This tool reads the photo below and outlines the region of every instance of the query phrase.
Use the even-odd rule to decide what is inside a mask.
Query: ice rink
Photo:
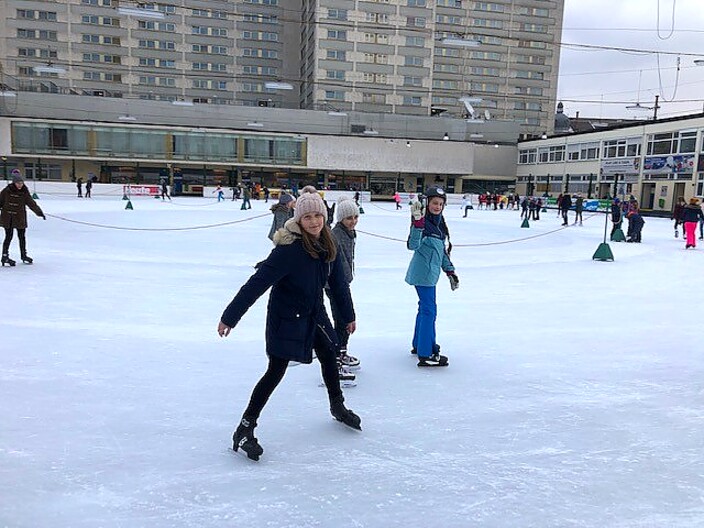
[[[700,527],[704,525],[704,369],[701,346],[704,245],[686,252],[667,219],[646,218],[642,244],[611,243],[615,262],[595,262],[591,258],[604,235],[604,216],[585,213],[584,225],[561,229],[554,210],[522,230],[518,211],[473,211],[464,219],[459,205],[445,210],[461,289],[452,293],[444,276],[438,286],[438,341],[451,362],[447,369],[419,369],[409,351],[418,297],[403,279],[411,254],[405,246],[409,223],[408,207],[396,212],[392,203],[366,204],[358,226],[356,274],[352,287],[359,327],[350,342],[350,353],[362,359],[357,388],[346,389],[347,405],[363,418],[361,434],[332,420],[317,363],[291,368],[262,415],[257,433],[265,452],[258,464],[231,451],[231,434],[266,363],[263,338],[265,295],[225,340],[215,332],[222,310],[272,247],[267,237],[272,217],[262,200],[243,212],[239,202],[197,198],[135,199],[132,212],[119,197],[101,197],[98,185],[93,200],[40,196],[47,222],[29,214],[28,249],[36,264],[0,268],[0,526],[12,528],[198,528],[221,527],[439,528]],[[19,261],[16,239],[10,254]]]

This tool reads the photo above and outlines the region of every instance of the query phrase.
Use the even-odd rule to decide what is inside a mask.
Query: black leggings
[[[283,378],[290,361],[269,355],[268,368],[253,390],[249,404],[244,413],[244,417],[256,421],[271,395]],[[314,347],[317,356],[320,363],[323,379],[327,389],[330,402],[343,396],[340,386],[336,357],[336,348],[334,342],[329,339],[325,332],[319,328],[316,333]]]
[[[13,227],[5,227],[5,237],[3,242],[2,253],[4,255],[9,255],[9,249],[13,236]],[[26,236],[25,238],[26,229],[18,229],[17,230],[20,248],[20,251],[22,256],[26,255]]]

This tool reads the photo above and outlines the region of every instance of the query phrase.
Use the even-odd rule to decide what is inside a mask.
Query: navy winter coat
[[[339,253],[334,261],[329,263],[323,258],[313,258],[304,249],[299,225],[291,218],[274,236],[275,247],[267,258],[256,266],[257,271],[241,288],[222,315],[221,322],[233,328],[250,307],[271,287],[267,311],[266,330],[266,351],[269,356],[306,363],[312,362],[312,350],[316,331],[324,332],[329,342],[335,342],[336,338],[323,303],[323,289],[327,281],[334,300],[339,307],[343,318],[346,322],[356,321],[348,283],[344,277]]]

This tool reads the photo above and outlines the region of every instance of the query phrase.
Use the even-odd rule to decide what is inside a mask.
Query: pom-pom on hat
[[[296,202],[296,205],[294,211],[294,220],[300,223],[300,219],[307,214],[312,213],[321,213],[327,222],[327,209],[320,195],[316,192],[315,194],[311,193],[305,193],[300,196]]]
[[[346,218],[350,217],[359,216],[360,213],[359,208],[354,201],[348,198],[344,197],[338,201],[336,211],[336,220],[339,222]]]
[[[318,193],[317,189],[312,185],[306,185],[301,189],[301,193]]]
[[[13,169],[11,173],[12,179],[12,183],[16,183],[23,182],[25,178],[23,178],[20,170],[18,169]]]

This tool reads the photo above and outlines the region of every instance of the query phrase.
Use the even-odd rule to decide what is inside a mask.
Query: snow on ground
[[[357,387],[345,391],[348,405],[362,416],[363,433],[354,432],[331,419],[317,364],[291,368],[263,413],[257,433],[266,452],[258,464],[232,452],[230,436],[265,365],[263,328],[266,299],[258,301],[227,340],[217,337],[216,326],[226,304],[269,251],[267,204],[254,201],[252,211],[239,211],[239,204],[197,198],[135,199],[133,212],[116,196],[84,200],[44,196],[40,202],[50,219],[29,218],[28,245],[36,265],[0,269],[3,312],[0,322],[0,525],[15,528],[58,527],[514,527],[698,527],[704,525],[704,403],[699,296],[704,247],[686,252],[668,220],[646,218],[642,244],[611,243],[615,262],[591,261],[604,232],[603,215],[585,218],[584,226],[560,230],[554,211],[521,230],[517,211],[473,211],[465,220],[458,205],[446,211],[462,288],[452,293],[444,277],[439,284],[439,342],[450,359],[450,368],[419,370],[409,352],[417,299],[403,279],[411,254],[405,249],[409,211],[395,211],[392,204],[366,204],[357,245],[357,275],[352,287],[358,315],[358,332],[351,338],[350,351],[363,360]],[[133,230],[222,225],[198,230],[155,231]]]

